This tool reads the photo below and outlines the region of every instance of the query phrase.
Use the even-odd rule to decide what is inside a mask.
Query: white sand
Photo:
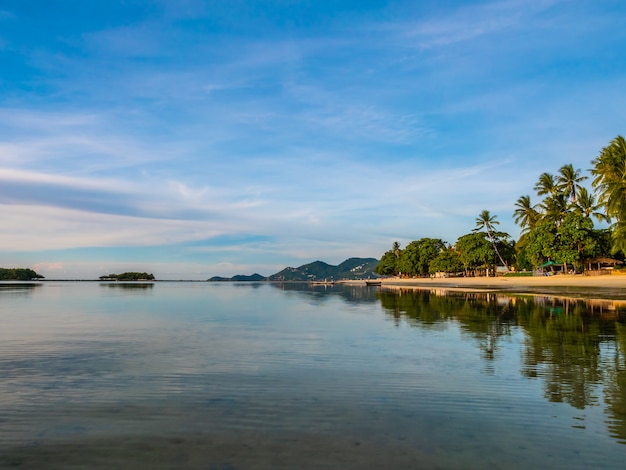
[[[593,289],[601,288],[626,289],[626,275],[603,275],[597,276],[575,275],[555,275],[551,276],[513,277],[465,277],[443,278],[382,278],[382,286],[403,286],[465,288],[473,289],[478,288],[511,289],[529,287],[534,289],[560,287],[587,287]],[[364,280],[356,282],[363,284]]]

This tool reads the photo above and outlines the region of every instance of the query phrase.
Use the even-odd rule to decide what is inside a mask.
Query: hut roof
[[[622,261],[615,259],[604,257],[593,258],[587,261],[590,263],[612,264],[624,264]]]

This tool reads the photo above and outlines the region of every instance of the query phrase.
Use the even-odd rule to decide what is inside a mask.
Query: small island
[[[0,281],[27,281],[43,279],[45,277],[37,273],[33,270],[28,268],[0,268]]]
[[[110,274],[101,276],[98,278],[102,281],[154,281],[155,279],[154,275],[150,273],[142,272],[126,272],[119,274]]]

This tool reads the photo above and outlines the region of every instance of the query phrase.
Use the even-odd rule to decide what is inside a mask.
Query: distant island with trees
[[[556,174],[546,172],[541,174],[533,189],[541,199],[538,204],[533,204],[529,195],[522,195],[515,204],[514,219],[521,229],[521,235],[516,242],[508,234],[497,230],[497,216],[485,210],[478,215],[474,229],[470,233],[460,236],[453,245],[437,238],[424,238],[410,242],[403,250],[397,241],[382,257],[375,271],[381,275],[429,276],[438,273],[457,275],[483,275],[494,274],[498,265],[505,271],[528,271],[541,266],[559,266],[563,272],[579,273],[584,271],[586,266],[608,262],[615,266],[623,264],[626,247],[626,140],[618,135],[592,162],[592,192],[581,183],[589,178],[571,164],[564,164]],[[608,228],[595,228],[594,221],[607,223]]]
[[[111,274],[100,276],[98,280],[105,281],[154,281],[155,279],[154,275],[150,273],[142,272],[126,272],[119,274]]]
[[[37,273],[33,270],[29,268],[0,268],[0,281],[10,280],[27,281],[33,280],[44,279],[44,276]]]

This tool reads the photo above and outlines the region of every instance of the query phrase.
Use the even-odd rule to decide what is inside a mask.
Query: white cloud
[[[93,213],[47,206],[1,204],[0,210],[3,215],[3,230],[0,234],[0,245],[19,251],[46,250],[55,250],[90,247],[165,245],[214,237],[225,233],[220,222],[155,219]]]

